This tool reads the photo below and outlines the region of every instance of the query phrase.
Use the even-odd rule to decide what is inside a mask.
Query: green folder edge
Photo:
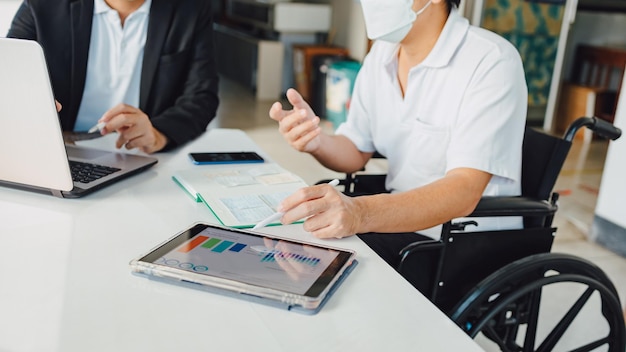
[[[255,224],[247,225],[242,225],[230,226],[223,223],[219,216],[215,213],[211,207],[201,195],[202,194],[196,193],[195,195],[188,192],[187,188],[182,185],[175,176],[171,176],[172,180],[181,188],[183,189],[185,193],[197,203],[204,203],[214,216],[220,223],[221,225],[233,228],[242,229],[251,228],[255,226]],[[280,223],[273,224],[269,224],[265,227],[279,226],[283,225]],[[299,221],[293,223],[295,224],[302,223],[305,221],[301,220]]]
[[[200,200],[199,198],[199,194],[194,194],[190,193],[184,185],[180,183],[176,177],[175,176],[171,176],[172,180],[181,188],[183,189],[184,193],[191,197],[195,202],[202,202],[201,198]]]

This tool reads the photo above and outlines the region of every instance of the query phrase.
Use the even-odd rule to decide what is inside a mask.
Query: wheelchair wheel
[[[527,257],[512,263],[495,272],[478,284],[452,311],[451,318],[469,335],[474,339],[480,334],[495,344],[502,351],[595,351],[624,352],[626,348],[626,334],[618,294],[612,283],[603,271],[593,264],[580,258],[565,254],[545,253]],[[563,310],[563,316],[559,318],[550,316],[551,323],[540,323],[540,317],[545,320],[546,315],[540,308],[546,301],[551,286],[561,284],[570,285],[574,297],[573,304]],[[593,334],[594,327],[586,327],[584,333],[568,331],[581,321],[595,310],[602,321],[599,334]],[[555,303],[550,304],[551,308],[562,305],[566,301],[559,297]]]

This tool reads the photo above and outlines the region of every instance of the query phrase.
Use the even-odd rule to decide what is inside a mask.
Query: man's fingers
[[[293,145],[296,150],[305,150],[305,149],[307,145],[321,134],[321,129],[320,127],[316,127],[316,128],[308,132],[304,135],[300,136],[297,140],[293,142]]]
[[[128,149],[133,148],[127,145],[132,140],[138,139],[143,136],[143,131],[138,129],[133,125],[122,124],[114,129],[112,127],[111,131],[117,130],[119,135],[118,139],[116,143],[117,148],[121,148],[122,146],[126,145]],[[116,119],[109,123],[113,125],[115,122],[119,122],[120,120]]]
[[[286,95],[288,99],[288,101],[292,104],[295,109],[306,109],[310,107],[302,97],[299,92],[292,88],[290,88],[289,90],[288,88]]]
[[[295,121],[291,126],[289,126],[287,130],[292,138],[296,139],[307,134],[311,131],[316,130],[318,126],[320,121],[318,117],[312,119],[302,120],[300,119]]]
[[[283,110],[282,104],[278,102],[275,102],[271,107],[269,113],[270,118],[271,118],[276,121],[280,122],[287,114],[287,112]]]
[[[126,121],[125,123],[126,117],[124,114],[119,114],[114,117],[115,118],[110,118],[102,129],[102,133],[103,132],[109,133],[115,131],[122,132],[118,130],[125,126],[128,127]],[[101,121],[104,122],[106,121]]]
[[[105,128],[106,132],[111,132],[116,131],[119,133],[125,133],[125,131],[129,129],[133,129],[138,126],[141,127],[145,121],[142,121],[142,115],[140,110],[130,107],[132,109],[125,109],[121,110],[114,115],[111,115],[106,122],[106,126]],[[133,138],[137,136],[137,135],[127,135],[126,138],[129,139]],[[113,109],[106,113],[113,112],[115,111]],[[100,119],[104,121],[104,118]]]
[[[143,135],[133,138],[128,138],[122,135],[121,134],[116,143],[116,147],[119,148],[124,147],[129,150],[135,148],[142,148],[148,144],[149,140],[147,136]]]
[[[122,103],[117,105],[105,112],[99,121],[102,121],[107,122],[118,115],[125,114],[135,113],[138,109],[137,109],[133,107]]]
[[[125,145],[126,149],[141,148],[147,147],[150,143],[149,144],[150,140],[147,136],[143,135],[136,138],[130,139]]]
[[[285,115],[281,121],[279,125],[279,132],[283,133],[288,133],[294,128],[302,124],[307,121],[305,117],[307,113],[303,110],[296,110],[298,111],[285,112]]]
[[[116,148],[120,148],[126,144],[126,139],[119,135],[118,139],[116,141]]]
[[[298,220],[312,216],[327,210],[329,203],[325,200],[325,196],[330,192],[335,191],[328,185],[315,185],[300,189],[293,194],[284,199],[279,207],[278,211],[285,211],[285,215],[282,216],[286,223],[291,223]]]

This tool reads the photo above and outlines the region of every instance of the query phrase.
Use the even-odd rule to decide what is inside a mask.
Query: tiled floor
[[[573,254],[591,261],[604,270],[611,279],[619,292],[623,307],[626,301],[626,259],[592,242],[587,241],[586,237],[592,222],[608,141],[596,141],[586,144],[581,140],[576,140],[554,189],[561,193],[559,208],[554,223],[558,230],[552,252],[560,252]],[[275,161],[303,178],[307,183],[311,184],[323,178],[329,178],[339,175],[322,167],[310,156],[293,150],[282,138],[277,131],[277,124],[269,118],[268,112],[272,102],[255,102],[252,92],[223,78],[220,91],[221,101],[217,119],[212,123],[212,127],[237,128],[245,130],[271,157]],[[588,326],[594,326],[592,317],[585,320],[578,335],[588,332]],[[376,164],[372,168],[384,168],[384,165]],[[330,130],[331,126],[326,122],[324,128]]]

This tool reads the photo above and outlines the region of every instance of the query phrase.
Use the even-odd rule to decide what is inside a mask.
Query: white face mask
[[[412,11],[413,0],[361,0],[368,37],[373,40],[381,40],[394,43],[398,43],[404,39],[410,30],[414,21],[431,3],[431,0],[420,10],[416,12]]]

